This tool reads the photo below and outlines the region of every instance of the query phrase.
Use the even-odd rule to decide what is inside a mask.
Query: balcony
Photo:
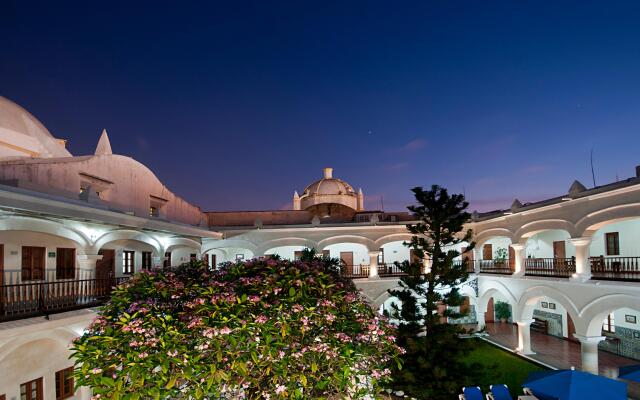
[[[34,317],[101,305],[108,300],[113,287],[127,281],[128,277],[118,278],[86,279],[76,280],[46,281],[34,281],[0,286],[0,321],[4,321]]]
[[[387,277],[402,276],[407,274],[399,268],[399,266],[394,263],[387,263],[385,264],[379,264],[378,269],[378,275],[381,277]]]
[[[347,278],[369,278],[369,265],[340,265],[340,275]]]
[[[551,277],[570,278],[576,271],[576,264],[575,257],[569,258],[525,258],[525,275],[530,276]]]
[[[499,274],[505,275],[509,275],[513,274],[510,264],[509,260],[479,260],[475,262],[479,264],[480,273]]]
[[[615,256],[611,257],[599,256],[599,257],[590,257],[592,279],[601,280],[608,280],[625,281],[640,282],[640,257],[621,257]]]

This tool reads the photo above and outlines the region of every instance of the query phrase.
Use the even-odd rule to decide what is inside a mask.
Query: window
[[[123,273],[126,274],[132,274],[134,271],[134,262],[135,252],[133,251],[123,251]]]
[[[56,248],[56,279],[75,279],[75,249],[71,248]]]
[[[606,254],[607,256],[619,255],[619,232],[610,232],[605,235]]]
[[[56,400],[65,399],[74,395],[74,388],[73,367],[70,367],[63,370],[57,371],[55,375],[56,393]]]
[[[195,253],[191,253],[190,256],[190,261],[196,261],[197,259],[197,254]]]
[[[1,396],[0,394],[0,400],[6,400],[6,395],[2,394]]]
[[[20,385],[20,400],[43,400],[43,378],[39,378],[32,381],[27,382]]]
[[[21,272],[22,280],[43,280],[45,277],[45,257],[46,249],[43,247],[22,246],[22,264]]]
[[[611,333],[615,333],[615,320],[614,313],[611,313],[604,319],[603,324],[603,332]]]
[[[164,216],[164,206],[167,204],[168,200],[156,196],[150,195],[149,206],[149,217],[154,218],[158,218]]]
[[[169,268],[171,265],[171,252],[165,252],[165,256],[163,264],[163,268]]]
[[[152,266],[152,252],[148,252],[144,251],[143,253],[142,251],[142,269],[145,270],[150,270]]]
[[[152,217],[156,218],[159,217],[159,210],[158,208],[154,206],[150,206],[149,209],[149,216]]]

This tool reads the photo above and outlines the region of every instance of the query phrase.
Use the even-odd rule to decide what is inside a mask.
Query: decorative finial
[[[97,155],[109,155],[113,154],[112,151],[108,135],[106,129],[103,129],[103,130],[98,143],[94,154]]]

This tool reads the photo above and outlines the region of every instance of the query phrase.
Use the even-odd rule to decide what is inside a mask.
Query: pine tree
[[[458,288],[469,278],[465,263],[454,263],[454,259],[462,254],[454,247],[463,242],[468,243],[467,251],[474,247],[471,230],[464,231],[464,224],[471,218],[466,209],[469,205],[461,194],[449,194],[447,190],[434,184],[429,191],[420,187],[412,188],[417,204],[408,208],[419,222],[407,226],[408,231],[413,235],[410,242],[405,243],[412,251],[416,259],[402,263],[399,267],[407,274],[401,278],[400,285],[402,289],[390,290],[390,294],[399,300],[401,304],[393,304],[390,316],[399,321],[399,343],[408,350],[404,358],[404,369],[396,371],[396,385],[417,396],[427,393],[430,399],[449,398],[459,390],[471,373],[462,360],[469,349],[468,344],[458,338],[461,328],[448,323],[448,318],[461,318],[461,313],[456,310],[463,300]],[[425,271],[425,264],[430,265]]]

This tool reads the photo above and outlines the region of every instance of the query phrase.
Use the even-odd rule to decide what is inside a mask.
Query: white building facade
[[[276,254],[294,260],[305,247],[343,260],[343,272],[354,280],[374,307],[384,309],[393,301],[386,290],[397,287],[400,270],[393,264],[414,257],[403,243],[410,238],[405,225],[413,220],[411,214],[364,210],[364,192],[335,177],[330,167],[324,170],[321,178],[294,195],[291,210],[244,212],[205,212],[170,192],[148,168],[131,158],[113,154],[106,131],[102,132],[94,155],[74,156],[35,117],[9,100],[0,97],[0,366],[8,373],[0,374],[0,399],[90,398],[88,391],[68,392],[68,368],[73,365],[68,347],[96,315],[92,307],[106,300],[112,285],[142,269],[182,264],[192,258],[205,259],[210,265]],[[598,351],[608,351],[640,360],[640,176],[631,179],[591,189],[575,182],[565,196],[525,205],[516,200],[509,210],[475,215],[468,225],[475,233],[476,248],[464,257],[471,274],[462,291],[468,297],[472,312],[469,320],[480,328],[496,320],[495,305],[504,301],[511,310],[508,320],[518,326],[519,352],[531,354],[530,328],[581,343],[583,369],[597,373]]]

